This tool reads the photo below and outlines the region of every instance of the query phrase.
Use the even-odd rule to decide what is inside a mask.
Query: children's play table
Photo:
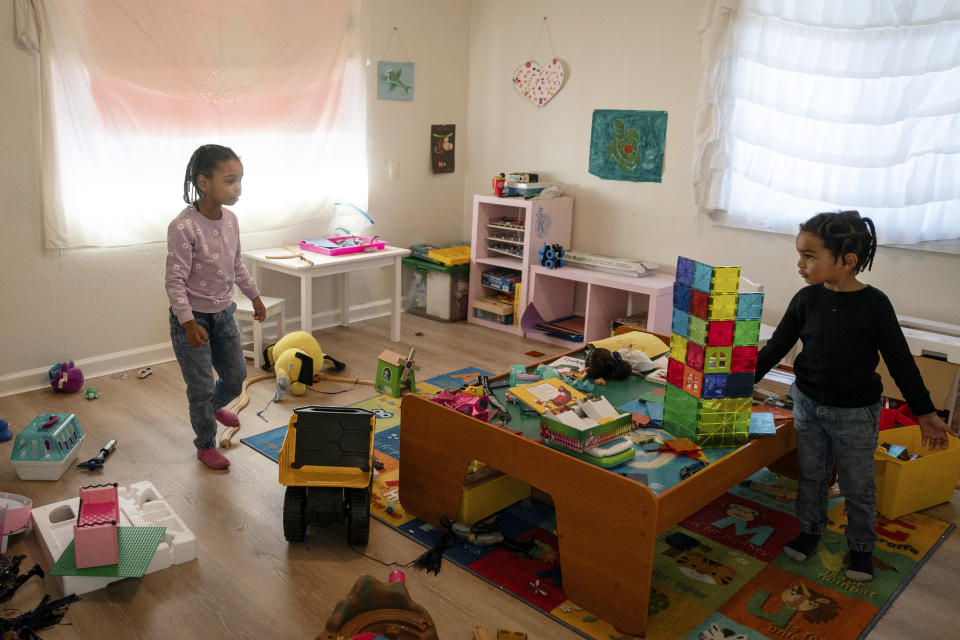
[[[521,416],[517,408],[507,405],[513,415],[507,430],[481,421],[431,401],[427,396],[408,394],[401,403],[400,476],[402,503],[407,511],[438,527],[441,516],[456,516],[469,463],[476,459],[548,493],[554,502],[564,590],[570,600],[615,625],[620,631],[640,635],[646,626],[656,536],[722,495],[729,489],[796,448],[792,421],[779,421],[775,435],[750,441],[738,449],[730,449],[697,473],[657,493],[639,482],[540,444],[537,418]],[[642,386],[653,384],[633,378],[623,383],[610,382],[603,392],[616,407],[637,396]],[[503,388],[494,392],[503,403]]]
[[[287,249],[276,248],[246,251],[242,254],[252,268],[254,278],[260,280],[260,270],[274,271],[300,278],[301,314],[301,330],[312,332],[313,305],[312,300],[312,282],[317,277],[339,276],[339,308],[340,324],[346,326],[350,323],[350,274],[362,270],[386,268],[392,268],[391,341],[398,342],[400,337],[401,289],[401,259],[411,253],[408,249],[386,246],[380,250],[359,252],[333,256],[305,251],[302,257],[298,256],[280,259],[267,257],[290,253]]]

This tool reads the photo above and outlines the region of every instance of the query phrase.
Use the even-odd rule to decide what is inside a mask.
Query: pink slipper
[[[223,425],[227,427],[239,427],[240,425],[239,417],[234,413],[224,408],[220,408],[214,415],[216,420]]]
[[[215,448],[199,449],[197,451],[197,458],[203,462],[208,468],[216,470],[222,470],[228,468],[230,465],[230,461]]]

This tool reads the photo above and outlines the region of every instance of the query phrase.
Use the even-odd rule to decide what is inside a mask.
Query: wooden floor
[[[56,395],[47,390],[0,398],[0,415],[17,432],[40,412],[75,412],[87,437],[80,453],[81,460],[91,457],[111,438],[120,444],[99,475],[72,468],[57,482],[20,481],[11,465],[0,461],[0,490],[29,496],[38,506],[76,496],[79,485],[110,481],[125,485],[149,479],[198,538],[198,559],[137,579],[128,579],[90,593],[71,606],[62,625],[42,633],[46,639],[93,637],[103,640],[138,638],[309,638],[319,633],[334,605],[348,592],[359,574],[368,573],[385,580],[390,570],[383,563],[407,564],[424,551],[421,546],[374,520],[365,557],[347,547],[343,529],[311,531],[309,548],[284,541],[281,523],[283,488],[277,481],[277,464],[238,442],[225,453],[233,464],[228,472],[207,471],[195,457],[183,383],[178,366],[173,362],[153,367],[153,375],[145,379],[104,377],[87,381],[101,392],[101,399],[87,402],[80,394]],[[464,323],[448,324],[404,314],[401,344],[388,342],[389,318],[314,332],[325,351],[349,364],[344,374],[372,380],[378,355],[385,347],[404,354],[416,346],[419,381],[469,365],[500,373],[511,364],[534,362],[525,352],[536,349],[551,356],[558,348]],[[526,632],[531,639],[566,640],[581,637],[518,600],[447,562],[436,577],[406,568],[408,587],[413,598],[431,613],[443,640],[469,640],[475,625]],[[869,635],[870,640],[953,637],[956,627],[956,598],[960,584],[960,536],[954,534],[947,540]],[[253,435],[286,423],[292,408],[306,404],[344,405],[373,396],[371,387],[355,387],[335,396],[311,392],[267,408],[268,423],[255,416],[273,394],[271,381],[251,386],[251,403],[241,415],[242,435]],[[60,596],[53,578],[31,579],[10,601],[0,604],[0,615],[9,617],[34,607],[44,593]],[[23,569],[37,562],[46,566],[34,534],[11,536],[8,553],[27,554]],[[960,498],[955,492],[953,502],[928,511],[951,522],[960,522]],[[0,458],[8,461],[12,443],[2,443]],[[346,386],[322,383],[318,388],[335,392]]]

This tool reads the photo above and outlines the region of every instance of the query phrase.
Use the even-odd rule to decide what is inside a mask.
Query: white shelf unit
[[[584,342],[570,341],[537,331],[526,332],[527,337],[545,341],[572,349],[582,344],[609,336],[612,320],[646,309],[648,314],[647,329],[665,336],[670,334],[672,314],[673,276],[660,273],[642,277],[625,276],[580,267],[566,266],[554,270],[536,265],[530,267],[528,303],[532,302],[545,321],[559,318],[579,312],[577,300],[583,299]]]
[[[539,263],[538,251],[543,244],[558,244],[566,248],[570,247],[573,205],[573,198],[568,196],[553,198],[536,198],[529,200],[476,194],[474,198],[473,210],[468,322],[520,335],[524,334],[520,325],[520,316],[526,308],[528,299],[530,266]],[[518,298],[514,298],[514,325],[503,324],[475,317],[474,304],[479,299],[498,296],[498,291],[481,285],[482,273],[495,268],[507,268],[517,271],[520,277]]]

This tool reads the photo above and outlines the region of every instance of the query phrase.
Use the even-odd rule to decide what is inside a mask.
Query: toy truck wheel
[[[370,489],[347,489],[347,499],[349,511],[347,523],[347,540],[350,545],[364,545],[368,542],[370,526]]]
[[[305,510],[306,506],[306,487],[290,486],[285,491],[283,514],[283,527],[285,539],[290,542],[303,542],[306,536],[307,527]]]

